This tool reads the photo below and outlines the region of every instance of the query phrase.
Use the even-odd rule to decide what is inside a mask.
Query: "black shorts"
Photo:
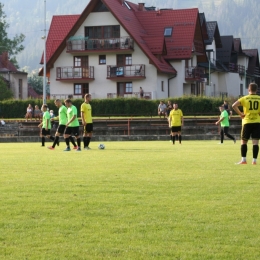
[[[61,134],[63,134],[65,130],[66,126],[67,125],[59,125],[56,131],[57,132]]]
[[[86,127],[85,125],[84,128],[84,133],[92,133],[93,131],[93,123],[87,123]]]
[[[172,133],[181,132],[181,126],[173,126],[172,125],[171,130]]]
[[[224,133],[224,134],[228,134],[229,130],[229,127],[221,127],[221,131],[225,132]]]
[[[249,124],[245,124],[242,126],[241,135],[241,139],[246,141],[250,139],[250,136],[252,139],[259,140],[260,138],[260,123],[247,123]]]
[[[67,127],[64,133],[64,134],[69,135],[75,136],[76,137],[80,135],[79,128],[79,126],[75,126],[77,127]]]
[[[44,128],[42,128],[41,133],[41,135],[46,136],[50,135],[50,129],[47,129],[47,130]]]

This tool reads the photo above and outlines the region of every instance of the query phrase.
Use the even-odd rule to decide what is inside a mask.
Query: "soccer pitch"
[[[63,152],[66,143],[62,143],[53,151],[40,147],[41,143],[0,143],[0,259],[155,259],[260,259],[260,159],[258,165],[251,165],[252,153],[252,142],[248,146],[248,165],[235,165],[240,159],[240,143],[235,144],[230,140],[225,140],[223,145],[218,145],[216,141],[183,141],[182,145],[173,145],[168,141],[104,142],[106,150],[98,150],[99,141],[90,143],[92,150],[79,152]]]

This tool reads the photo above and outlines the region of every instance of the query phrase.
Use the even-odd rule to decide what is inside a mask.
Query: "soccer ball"
[[[105,149],[105,145],[103,144],[99,144],[98,149]]]

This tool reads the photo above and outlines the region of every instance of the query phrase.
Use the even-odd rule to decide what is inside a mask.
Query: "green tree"
[[[1,78],[3,77],[0,77],[0,101],[7,99],[9,99],[13,98],[13,94],[11,90],[7,87],[7,83]]]
[[[43,81],[42,77],[38,76],[37,73],[32,72],[32,73],[33,74],[29,75],[28,80],[28,84],[32,86],[32,87],[38,94],[42,94],[43,92]]]
[[[9,25],[6,21],[6,15],[3,10],[4,5],[1,2],[0,5],[0,53],[2,53],[4,51],[8,51],[9,57],[10,55],[10,61],[18,68],[19,68],[15,55],[16,55],[21,52],[24,48],[24,46],[22,44],[23,40],[24,42],[25,36],[22,34],[18,35],[16,34],[13,39],[8,38],[7,31],[8,27],[9,29]]]

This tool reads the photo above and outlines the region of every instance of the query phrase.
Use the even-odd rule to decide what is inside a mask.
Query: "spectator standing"
[[[144,96],[144,92],[141,86],[139,92],[140,96],[141,100]]]
[[[230,127],[229,120],[229,116],[227,111],[224,107],[224,105],[223,105],[219,107],[219,109],[221,113],[220,118],[215,124],[218,125],[220,124],[221,126],[220,134],[221,140],[220,144],[223,144],[224,136],[224,135],[233,140],[235,144],[236,142],[236,138],[229,134],[229,125]]]
[[[252,164],[256,166],[256,161],[258,156],[259,150],[260,128],[260,96],[256,95],[258,85],[254,83],[250,83],[248,89],[249,95],[243,97],[237,100],[232,106],[235,111],[242,119],[241,142],[241,154],[242,160],[236,164],[247,164],[246,158],[247,152],[247,144],[250,137],[252,138],[253,148],[253,157]],[[238,106],[243,106],[243,113],[239,110]]]
[[[163,115],[165,119],[166,111],[166,106],[163,101],[160,101],[160,103],[158,107],[158,114],[160,117],[160,119],[162,115]]]

